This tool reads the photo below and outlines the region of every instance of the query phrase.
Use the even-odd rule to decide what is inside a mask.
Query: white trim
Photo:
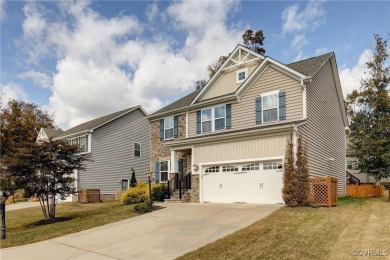
[[[121,186],[121,190],[123,191],[122,187],[122,183],[123,181],[127,181],[127,189],[131,188],[130,187],[130,180],[128,179],[121,179],[120,182]]]
[[[168,116],[163,118],[164,122],[164,130],[163,128],[164,135],[164,139],[162,140],[173,140],[174,138],[174,127],[175,129],[174,121],[174,117],[176,116]],[[166,128],[166,121],[168,118],[172,118],[173,126],[170,128]],[[166,130],[170,130],[168,129],[172,129],[172,138],[166,138],[165,133]]]
[[[211,85],[213,85],[215,80],[220,77],[220,72],[224,69],[227,64],[232,58],[236,53],[237,51],[241,49],[251,54],[260,59],[264,59],[265,57],[239,44],[236,47],[228,57],[224,63],[225,64],[222,64],[218,70],[214,75],[207,83],[204,87],[198,94],[191,103],[190,105],[192,105],[196,103],[199,99],[201,97],[206,93]]]
[[[235,67],[243,66],[242,65],[253,61],[257,61],[261,59],[259,58],[254,58],[246,61],[244,61],[240,63],[229,66],[221,70],[224,71],[228,70]],[[249,54],[250,53],[246,54],[249,55]]]
[[[92,133],[88,133],[88,150],[90,154],[92,152],[91,147],[92,149],[92,140],[91,136],[92,138]]]
[[[284,156],[275,156],[271,157],[253,158],[247,159],[231,160],[223,161],[207,162],[203,163],[199,163],[199,166],[208,166],[224,164],[228,164],[241,163],[258,162],[275,160],[279,160],[284,158]]]
[[[142,146],[141,142],[133,142],[133,158],[141,158],[142,156]],[[140,154],[140,156],[135,156],[135,150],[136,152],[135,145],[135,144],[139,144],[140,148],[139,150]]]
[[[248,68],[242,68],[244,69],[236,70],[236,83],[238,84],[244,82],[248,77]],[[239,76],[240,72],[241,73],[244,72],[245,74],[245,75],[244,79],[241,79],[240,81]]]
[[[265,93],[264,93],[260,95],[261,99],[261,110],[262,124],[265,124],[275,122],[279,122],[279,94],[280,90],[274,90],[276,91],[272,91]],[[277,100],[277,106],[276,104],[277,112],[277,120],[265,122],[264,119],[263,112],[264,114],[264,107],[263,109],[264,103],[263,98],[267,96],[273,96],[271,95],[276,95],[277,97],[276,102]],[[267,109],[265,110],[269,110],[271,109]],[[272,109],[274,109],[273,107]]]
[[[307,118],[307,88],[305,84],[303,86],[302,96],[303,100],[303,119],[306,120]]]
[[[186,121],[185,125],[186,123],[186,129],[185,127],[186,131],[186,138],[188,138],[188,134],[189,120],[189,113],[187,110],[186,115]]]
[[[201,109],[201,133],[199,134],[206,134],[218,131],[226,130],[226,105],[228,104],[220,104],[214,106]],[[223,107],[224,105],[225,109],[225,116],[223,117],[216,118],[215,115],[215,108],[219,107]],[[215,129],[215,120],[219,119],[223,119],[224,118],[225,120],[225,125],[223,129]],[[206,121],[203,121],[202,118],[202,113],[204,110],[208,110],[210,109],[211,111],[211,119]],[[203,132],[203,122],[208,122],[211,121],[211,130],[207,132]]]
[[[160,160],[159,163],[159,183],[165,183],[168,181],[162,181],[161,174],[161,162],[167,162],[167,180],[169,180],[169,175],[171,172],[171,160]]]
[[[175,150],[172,150],[171,153],[171,157],[170,162],[171,160],[171,166],[170,171],[167,172],[173,172],[173,173],[177,172],[178,167],[177,166],[177,154]]]

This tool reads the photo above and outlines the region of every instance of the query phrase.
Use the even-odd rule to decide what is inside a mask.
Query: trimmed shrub
[[[167,191],[166,192],[167,188],[166,185],[162,184],[153,184],[152,187],[152,199],[158,201],[163,202]]]
[[[132,173],[130,184],[131,187],[135,187],[137,186],[137,182],[134,169],[132,168],[131,167]]]
[[[136,205],[135,205],[133,210],[138,213],[145,213],[150,211],[149,208],[148,204],[146,203],[141,203]]]
[[[121,203],[124,204],[134,204],[138,203],[147,202],[149,198],[148,189],[148,185],[145,183],[139,182],[136,187],[132,187],[125,191],[121,196]]]

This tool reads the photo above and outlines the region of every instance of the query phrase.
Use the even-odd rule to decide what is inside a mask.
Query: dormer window
[[[237,70],[236,73],[236,83],[241,83],[245,81],[248,76],[248,68],[244,68],[244,69]]]

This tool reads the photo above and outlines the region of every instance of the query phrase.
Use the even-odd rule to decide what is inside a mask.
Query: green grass
[[[327,208],[291,208],[285,207],[275,212],[271,215],[257,222],[250,226],[183,256],[178,259],[311,259],[353,259],[352,250],[357,249],[386,249],[390,253],[390,203],[387,198],[360,199],[345,197],[339,199],[337,207]]]
[[[43,219],[41,208],[37,207],[10,211],[6,212],[6,219],[7,235],[5,240],[1,240],[0,247],[3,248],[23,245],[49,239],[99,226],[125,219],[139,215],[133,211],[133,205],[122,205],[117,201],[113,202],[108,202],[85,204],[81,204],[76,202],[72,203],[63,203],[58,205],[56,217],[61,218],[71,218],[71,220],[57,223],[39,226],[29,226],[33,223]]]

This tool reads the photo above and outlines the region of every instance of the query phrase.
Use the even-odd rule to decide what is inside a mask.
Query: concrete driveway
[[[158,205],[165,208],[151,213],[103,226],[45,241],[19,247],[2,249],[0,253],[1,259],[83,259],[172,259],[187,253],[247,226],[279,209],[282,205],[257,205],[235,204],[209,204],[187,203],[163,203]]]

